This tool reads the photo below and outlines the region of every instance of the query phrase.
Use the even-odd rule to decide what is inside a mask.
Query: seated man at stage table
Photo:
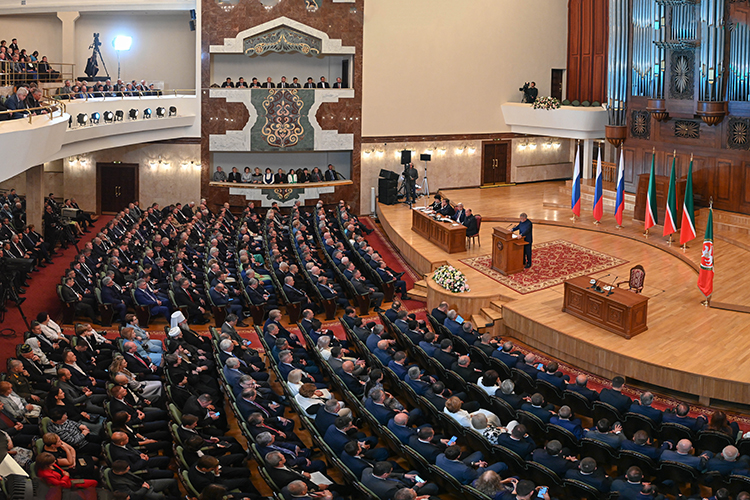
[[[465,219],[462,223],[466,228],[466,236],[468,237],[476,235],[479,231],[478,227],[478,223],[471,209],[466,209],[466,214]]]

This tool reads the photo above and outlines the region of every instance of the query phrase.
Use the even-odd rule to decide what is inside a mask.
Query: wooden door
[[[99,213],[117,213],[137,198],[138,188],[138,164],[110,163],[97,163],[98,203],[100,208]]]
[[[563,79],[564,69],[551,69],[551,85],[550,87],[551,91],[550,95],[556,98],[561,101],[563,100]]]
[[[482,184],[485,185],[499,184],[507,182],[507,164],[508,142],[499,142],[497,143],[487,143],[483,144],[483,155]]]

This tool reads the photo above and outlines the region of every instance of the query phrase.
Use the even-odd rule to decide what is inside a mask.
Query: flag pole
[[[673,239],[673,233],[670,233],[666,245],[671,248]],[[673,152],[673,166],[676,159],[676,149],[674,149]],[[676,229],[676,224],[672,223],[674,224],[674,228]],[[669,205],[669,200],[667,200],[667,204]],[[665,212],[665,217],[666,219],[667,214]],[[677,214],[673,214],[674,217]],[[666,220],[665,219],[665,224],[666,224]],[[676,192],[675,195],[676,197]]]
[[[687,242],[684,242],[681,248],[684,254],[686,251],[689,247],[687,246]],[[694,156],[692,152],[690,158],[690,163],[692,169],[692,164]],[[683,204],[684,206],[684,203]]]

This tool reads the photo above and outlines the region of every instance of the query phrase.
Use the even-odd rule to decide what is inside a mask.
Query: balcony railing
[[[75,70],[75,64],[65,63],[45,63],[41,62],[25,63],[9,61],[0,61],[0,86],[12,86],[16,84],[33,81],[37,81],[42,83],[51,82],[63,82],[66,80],[74,80]],[[39,70],[40,68],[46,70],[41,72]]]

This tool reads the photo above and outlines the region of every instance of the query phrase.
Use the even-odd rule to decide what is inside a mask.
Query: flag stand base
[[[671,247],[672,245],[672,236],[670,233],[669,238],[667,242],[667,246]]]
[[[599,225],[601,224],[600,221],[596,220],[594,221],[594,225]]]
[[[684,243],[681,247],[682,251],[685,252],[687,248],[690,248],[685,244]]]
[[[707,299],[703,301],[702,300],[701,305],[702,305],[707,308],[708,308],[710,304],[708,299]]]
[[[574,225],[575,223],[578,219],[578,217],[574,215],[574,216],[569,219],[572,221],[573,221]]]
[[[647,238],[649,237],[649,231],[650,230],[646,229],[643,235],[646,239]]]
[[[619,230],[623,228],[624,226],[618,224],[618,225],[615,226],[615,228]]]

